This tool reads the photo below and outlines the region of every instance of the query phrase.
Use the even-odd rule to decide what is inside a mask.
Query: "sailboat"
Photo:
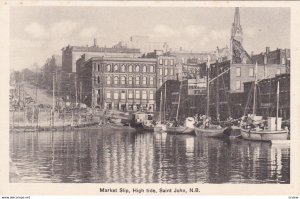
[[[166,125],[163,129],[166,133],[173,134],[182,134],[191,135],[195,135],[195,129],[194,125],[195,121],[194,118],[190,117],[186,118],[186,119],[183,126],[178,124],[177,124],[179,112],[181,96],[182,84],[182,80],[180,83],[180,87],[178,101],[177,109],[176,114],[176,121],[173,123],[169,125]]]
[[[201,136],[216,137],[223,136],[223,133],[226,128],[222,127],[219,125],[208,124],[209,121],[203,121],[203,123],[207,122],[207,125],[204,124],[199,127],[195,127],[195,132],[197,136]],[[225,73],[226,71],[219,75],[215,78],[211,80],[209,78],[209,71],[210,65],[209,60],[208,58],[207,67],[207,97],[206,116],[206,120],[209,120],[209,111],[210,95],[210,91],[209,84],[217,78]]]
[[[268,117],[268,124],[267,126],[263,126],[263,128],[260,128],[260,124],[263,124],[259,121],[262,120],[262,116],[258,116],[255,114],[256,106],[255,108],[256,94],[256,89],[257,83],[256,78],[257,64],[256,62],[255,77],[254,85],[253,104],[253,111],[249,118],[251,120],[250,123],[245,123],[241,125],[241,132],[242,138],[248,140],[261,141],[282,140],[287,140],[288,138],[288,130],[284,129],[281,128],[281,124],[282,118],[278,117],[279,101],[279,89],[280,91],[279,80],[277,83],[277,88],[276,113],[276,117]]]

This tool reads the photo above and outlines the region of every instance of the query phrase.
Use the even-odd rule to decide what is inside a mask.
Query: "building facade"
[[[99,47],[97,44],[96,40],[94,38],[94,45],[92,46],[71,46],[69,45],[63,48],[62,49],[62,70],[68,73],[75,73],[76,71],[76,61],[80,58],[82,54],[85,54],[88,58],[95,57],[103,56],[108,57],[124,57],[133,58],[140,57],[141,53],[139,49],[134,48],[120,47],[121,48],[113,47],[115,48]]]
[[[83,94],[85,92],[84,101],[88,106],[105,108],[110,109],[126,111],[133,111],[142,110],[151,112],[155,110],[156,73],[156,59],[128,58],[93,57],[85,61],[78,60],[77,67],[80,72],[78,74],[78,78],[79,84],[82,84]]]
[[[210,114],[215,117],[220,114],[221,119],[225,119],[230,116],[236,118],[241,117],[244,113],[245,106],[244,101],[245,96],[244,83],[247,82],[254,82],[255,80],[260,81],[264,79],[271,78],[286,73],[286,67],[282,65],[276,65],[272,64],[268,65],[262,65],[250,64],[232,64],[230,60],[223,62],[217,62],[210,64],[209,71],[209,78],[211,82],[209,86],[210,90]],[[206,65],[200,65],[203,67],[202,71],[205,71]],[[201,106],[205,106],[204,104]]]
[[[157,89],[161,87],[164,82],[168,80],[175,80],[178,78],[178,74],[180,73],[181,68],[177,67],[176,66],[176,58],[173,56],[163,56],[163,55],[157,57],[157,72],[156,70],[157,77],[156,75],[157,81]]]
[[[263,80],[257,83],[256,96],[256,104],[255,108],[256,114],[266,117],[276,117],[277,90],[277,84],[279,81],[279,110],[278,112],[279,116],[286,120],[290,119],[290,74],[281,74],[276,76],[272,78],[263,79]],[[251,106],[253,103],[253,82],[244,82],[245,91],[244,89],[245,97],[244,101],[245,109],[246,114],[253,112],[253,106]],[[247,104],[252,104],[248,107]],[[248,97],[250,94],[250,98]]]
[[[177,80],[167,80],[157,91],[156,97],[157,111],[159,111],[162,119],[168,121],[176,120],[177,111],[178,109],[178,119],[183,120],[187,117],[192,116],[197,113],[205,114],[205,108],[201,105],[205,103],[206,93],[206,79],[204,78],[202,79],[191,79],[179,81]]]

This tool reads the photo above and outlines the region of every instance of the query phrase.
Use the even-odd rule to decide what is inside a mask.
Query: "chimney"
[[[266,47],[266,54],[269,54],[270,50],[270,47]]]
[[[97,41],[95,37],[94,40],[94,47],[97,47]]]

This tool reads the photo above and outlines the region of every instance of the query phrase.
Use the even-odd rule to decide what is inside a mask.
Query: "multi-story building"
[[[76,61],[80,58],[82,54],[85,54],[88,58],[101,56],[110,57],[123,57],[134,58],[139,57],[142,55],[139,49],[134,48],[120,47],[109,48],[105,47],[98,47],[96,39],[94,39],[94,45],[92,46],[71,46],[69,45],[63,48],[62,49],[62,69],[64,72],[71,73],[75,73],[76,71]]]
[[[164,82],[168,80],[174,80],[178,79],[178,74],[180,73],[181,69],[181,67],[176,67],[175,60],[176,62],[176,58],[173,56],[166,56],[162,55],[157,57],[157,77],[156,75],[157,81],[157,88],[161,87]]]
[[[281,117],[285,120],[290,118],[290,74],[281,74],[276,76],[272,78],[263,79],[263,80],[257,83],[256,96],[256,104],[255,108],[256,114],[266,117],[276,117],[277,90],[277,85],[278,81],[280,86],[279,91],[279,117]],[[253,103],[253,93],[254,91],[253,86],[253,82],[244,82],[244,91],[245,97],[244,102],[245,110],[246,114],[253,112],[253,106],[251,106]],[[249,94],[252,96],[248,99]]]
[[[192,116],[197,113],[205,114],[205,106],[201,106],[204,104],[206,95],[206,78],[200,79],[189,79],[180,81],[178,80],[168,80],[157,90],[156,99],[157,109],[160,113],[162,120],[176,120],[177,111],[178,109],[178,119],[183,119],[189,116]]]
[[[272,65],[270,64],[277,65],[282,65],[286,67],[288,73],[290,70],[290,49],[278,49],[271,51],[270,52],[270,47],[266,47],[266,51],[256,55],[252,55],[251,58],[252,62],[255,63],[257,62],[258,64],[265,65]]]
[[[146,110],[151,112],[155,110],[156,75],[156,59],[134,58],[124,58],[102,57],[95,57],[85,60],[83,57],[77,61],[78,79],[79,85],[83,85],[79,93],[84,93],[84,97],[82,97],[85,103],[89,106],[96,107],[98,106],[102,108],[121,110],[127,111]]]

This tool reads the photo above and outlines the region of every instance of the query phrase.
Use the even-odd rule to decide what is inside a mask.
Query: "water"
[[[240,140],[223,140],[211,138],[176,135],[169,135],[157,133],[143,133],[121,130],[98,129],[100,130],[84,130],[68,132],[18,132],[10,134],[10,157],[14,166],[10,166],[11,172],[16,169],[19,175],[10,175],[10,182],[47,182],[70,183],[197,183],[290,183],[290,148],[274,148],[269,143],[255,142]]]

